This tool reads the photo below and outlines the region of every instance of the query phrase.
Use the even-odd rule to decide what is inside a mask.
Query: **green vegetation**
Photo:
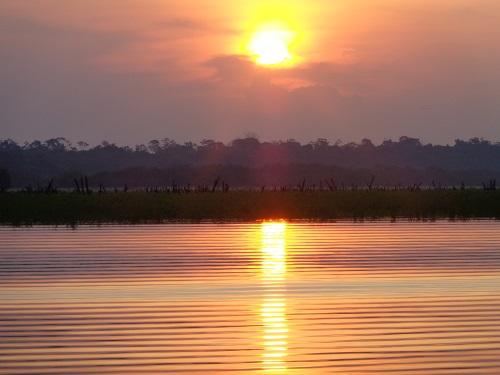
[[[45,224],[59,224],[68,225],[88,223],[145,223],[171,221],[247,221],[284,218],[291,220],[299,219],[312,220],[397,218],[428,219],[448,218],[457,219],[488,218],[500,218],[500,190],[483,190],[475,189],[451,190],[441,189],[437,190],[366,190],[253,192],[247,191],[173,193],[169,192],[126,192],[81,194],[68,192],[46,193],[9,192],[0,194],[0,223],[18,225]]]

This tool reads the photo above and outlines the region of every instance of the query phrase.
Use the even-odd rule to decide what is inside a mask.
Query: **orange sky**
[[[226,140],[252,131],[265,139],[294,137],[303,140],[320,137],[357,140],[363,137],[384,138],[406,135],[421,137],[431,141],[447,141],[458,137],[481,136],[498,139],[500,131],[496,129],[500,114],[495,98],[500,90],[499,62],[500,4],[492,0],[348,0],[287,1],[117,0],[48,0],[28,1],[4,0],[0,5],[0,20],[4,26],[0,41],[0,54],[7,72],[0,76],[0,84],[10,89],[8,98],[0,97],[0,104],[8,108],[1,130],[10,137],[28,139],[61,135],[95,141],[106,138],[127,143],[144,140],[140,136],[199,140],[206,137]],[[248,45],[253,33],[268,22],[281,22],[295,34],[290,50],[294,57],[293,65],[272,69],[257,67],[249,54]],[[84,125],[90,132],[85,133],[80,130]],[[124,106],[127,113],[118,113]]]

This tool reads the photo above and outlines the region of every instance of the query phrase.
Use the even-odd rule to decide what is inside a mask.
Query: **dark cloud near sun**
[[[253,61],[243,56],[235,55],[220,55],[222,56],[217,56],[210,59],[202,64],[205,66],[212,69],[214,74],[213,77],[218,80],[235,82],[242,81],[246,81],[257,73],[258,69]]]

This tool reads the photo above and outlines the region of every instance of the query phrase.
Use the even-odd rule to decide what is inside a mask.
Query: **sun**
[[[287,63],[291,61],[293,57],[290,51],[290,47],[293,37],[293,33],[283,28],[269,27],[265,27],[255,32],[251,38],[248,48],[258,64],[269,66],[274,66]]]

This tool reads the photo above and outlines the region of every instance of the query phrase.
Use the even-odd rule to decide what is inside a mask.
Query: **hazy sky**
[[[64,136],[74,141],[85,140],[95,143],[103,140],[131,144],[167,137],[182,141],[209,138],[227,141],[251,132],[266,140],[294,138],[305,141],[323,137],[348,141],[367,137],[377,141],[404,135],[420,137],[427,141],[443,143],[476,136],[500,141],[500,2],[496,0],[313,0],[309,1],[197,0],[0,0],[0,138],[13,138],[19,141]],[[248,47],[255,33],[268,23],[279,24],[291,36],[286,45],[292,57],[286,64],[271,67],[258,64]]]

